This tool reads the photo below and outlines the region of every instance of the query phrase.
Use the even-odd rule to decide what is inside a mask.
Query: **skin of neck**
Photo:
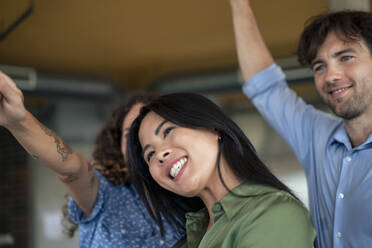
[[[197,196],[200,197],[204,203],[208,211],[209,217],[209,225],[208,223],[207,231],[213,226],[214,220],[212,208],[215,203],[223,198],[229,191],[224,187],[218,174],[218,169],[216,164],[215,172],[208,181],[210,182],[207,186],[202,192]],[[238,179],[231,170],[227,164],[222,155],[220,164],[221,174],[225,183],[230,190],[236,187],[242,183],[242,180]]]
[[[349,138],[353,148],[358,146],[364,143],[372,133],[372,111],[364,113],[363,115],[353,119],[349,120],[344,120],[344,125]]]

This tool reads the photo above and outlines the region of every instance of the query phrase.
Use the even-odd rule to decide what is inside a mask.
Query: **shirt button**
[[[350,156],[348,156],[345,158],[347,162],[350,162],[352,160]]]
[[[339,199],[343,199],[344,198],[344,194],[343,193],[339,193],[338,196]]]
[[[342,233],[341,232],[337,232],[336,235],[339,239],[340,238],[342,237]]]
[[[160,240],[159,243],[161,245],[163,245],[165,243],[164,240]]]

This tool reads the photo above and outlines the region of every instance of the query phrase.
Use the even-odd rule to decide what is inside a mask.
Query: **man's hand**
[[[26,114],[26,110],[24,106],[23,100],[24,100],[22,92],[19,90],[13,80],[8,77],[7,75],[0,71],[0,125],[5,127],[9,127],[16,124],[20,122],[25,118]]]

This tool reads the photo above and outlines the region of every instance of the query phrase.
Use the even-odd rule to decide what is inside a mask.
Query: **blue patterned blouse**
[[[135,248],[144,247],[148,248],[153,247],[171,247],[183,236],[182,232],[173,230],[168,223],[164,223],[164,227],[166,231],[165,236],[161,237],[159,229],[148,213],[145,207],[133,186],[116,186],[110,183],[105,177],[95,170],[97,176],[99,181],[99,189],[95,205],[91,216],[87,219],[82,211],[70,197],[68,207],[69,215],[72,220],[79,225],[79,240],[80,248],[101,248],[106,247],[108,248],[125,247]]]

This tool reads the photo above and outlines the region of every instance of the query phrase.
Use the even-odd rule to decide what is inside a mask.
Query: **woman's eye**
[[[147,162],[149,162],[153,155],[154,155],[154,151],[152,151],[148,153],[146,157]]]
[[[164,137],[164,138],[168,136],[167,135],[175,128],[173,127],[168,127],[166,128],[165,128],[163,133]]]

